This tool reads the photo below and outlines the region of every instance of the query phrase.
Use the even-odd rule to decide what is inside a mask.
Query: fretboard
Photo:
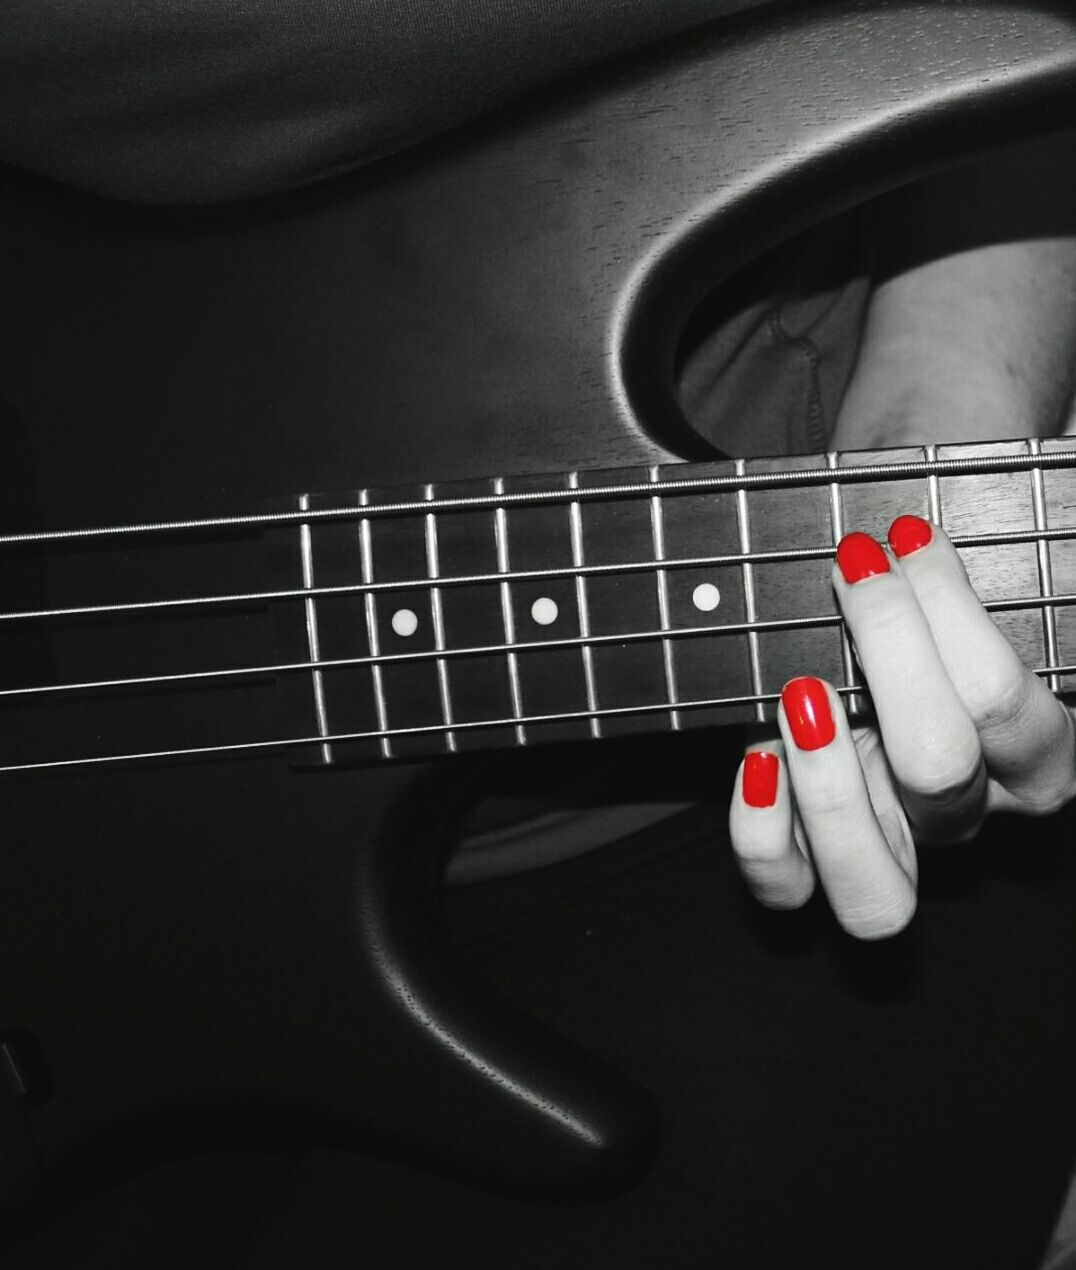
[[[315,739],[305,757],[319,763],[394,758],[771,720],[782,685],[796,674],[816,674],[836,684],[854,715],[870,707],[830,584],[834,547],[844,533],[857,528],[883,538],[895,516],[915,512],[945,527],[957,545],[972,583],[1024,662],[1061,692],[1076,662],[1076,545],[1076,473],[1061,464],[1076,460],[1076,440],[1062,439],[630,469],[302,497],[299,507],[329,515],[289,526],[291,585],[303,598],[280,602],[287,659],[311,668],[288,678],[283,698],[293,734]],[[345,518],[335,515],[346,504],[358,510]]]
[[[781,687],[795,675],[814,674],[832,681],[856,715],[870,706],[830,584],[835,544],[852,529],[883,537],[895,516],[914,512],[944,526],[959,550],[972,584],[1024,662],[1060,694],[1076,679],[1076,437],[599,471],[301,495],[269,510],[206,519],[0,534],[6,592],[22,599],[0,612],[0,771],[275,751],[299,763],[329,766],[773,720]],[[272,561],[268,580],[256,567]]]

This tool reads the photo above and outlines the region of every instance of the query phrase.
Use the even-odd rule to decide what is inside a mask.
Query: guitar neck
[[[574,473],[301,498],[297,514],[312,515],[277,531],[288,540],[279,623],[288,661],[301,669],[281,678],[290,735],[307,737],[306,762],[333,764],[772,720],[783,682],[805,672],[831,680],[856,714],[868,703],[830,581],[834,546],[852,528],[883,536],[897,514],[922,514],[946,529],[959,548],[971,582],[1025,663],[1061,692],[1076,660],[1074,526],[1076,439],[1064,438]]]
[[[1061,438],[569,473],[301,496],[264,514],[0,535],[10,589],[46,602],[0,613],[6,686],[0,687],[0,771],[279,751],[305,765],[333,766],[772,720],[783,683],[804,672],[825,677],[845,696],[853,716],[870,706],[830,585],[834,545],[852,528],[883,536],[896,515],[916,512],[945,527],[960,552],[972,584],[1024,662],[1060,694],[1076,672],[1076,438]],[[272,561],[270,585],[251,583],[252,561]],[[274,640],[266,641],[265,608],[274,611]]]

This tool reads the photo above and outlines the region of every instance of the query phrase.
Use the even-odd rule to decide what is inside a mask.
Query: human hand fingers
[[[786,766],[783,760],[784,746],[779,739],[749,747],[738,770],[729,812],[729,830],[735,858],[749,890],[764,906],[776,909],[798,908],[808,901],[815,888],[815,876],[793,805]]]
[[[942,655],[916,592],[897,559],[888,555],[870,535],[852,532],[839,543],[832,581],[874,705],[885,754],[907,815],[920,841],[959,841],[973,836],[987,811],[987,774],[977,727]],[[988,625],[996,629],[975,600]]]
[[[798,678],[785,685],[778,714],[791,791],[817,876],[841,925],[856,938],[877,939],[895,934],[910,922],[916,908],[916,869],[911,834],[880,746],[866,747],[862,759],[839,697],[830,685],[815,678]]]
[[[739,805],[730,813],[736,851],[749,886],[762,901],[778,908],[810,893],[805,867],[813,863],[841,923],[854,934],[869,938],[899,930],[914,910],[916,873],[910,819],[921,839],[963,840],[973,835],[988,810],[1005,809],[1040,814],[1051,812],[1076,795],[1076,730],[1072,714],[1023,663],[981,605],[945,532],[916,517],[901,517],[890,527],[891,558],[867,535],[850,534],[839,545],[833,582],[878,715],[878,728],[849,731],[840,700],[828,686],[814,701],[814,741],[801,746],[791,741],[789,702],[805,679],[787,684],[780,717],[787,748],[778,773],[787,776],[788,806],[775,797],[767,831]],[[827,740],[824,714],[828,707],[832,728]]]
[[[970,585],[960,557],[942,528],[914,516],[901,516],[891,525],[888,542],[925,618],[947,674],[975,728],[991,783],[990,809],[1014,810],[1045,815],[1058,809],[1076,794],[1076,739],[1072,713],[1050,691],[1045,683],[1021,662],[1011,644],[993,622]]]
[[[851,934],[871,940],[895,933],[909,921],[915,909],[916,862],[911,833],[875,728],[850,729],[836,693],[817,680],[796,680],[787,686],[782,703],[782,732],[798,727],[801,741],[804,703],[821,693],[826,706],[814,719],[815,731],[806,743],[814,747],[801,759],[794,757],[802,747],[793,741],[791,767],[800,781],[802,811],[794,795],[786,744],[778,739],[751,746],[739,768],[729,814],[730,836],[738,865],[752,894],[769,909],[798,908],[812,896],[818,874],[839,921]],[[833,721],[833,738],[820,747],[817,742],[825,739],[825,717]],[[790,724],[784,700],[796,701]]]

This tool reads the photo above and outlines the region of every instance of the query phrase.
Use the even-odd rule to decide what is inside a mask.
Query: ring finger
[[[895,521],[889,532],[892,549],[901,561],[901,570],[914,590],[948,674],[978,732],[982,751],[992,777],[1011,794],[1014,807],[1051,812],[1076,792],[1076,756],[1072,716],[1035,674],[1022,664],[1013,647],[992,620],[968,582],[962,562],[943,530],[917,517],[905,516]]]
[[[795,802],[821,884],[841,925],[851,934],[864,939],[881,939],[905,928],[916,908],[915,882],[895,854],[876,814],[843,706],[833,688],[817,678],[799,678],[785,685],[778,715]]]

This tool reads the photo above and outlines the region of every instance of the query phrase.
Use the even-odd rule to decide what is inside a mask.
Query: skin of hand
[[[902,517],[891,528],[889,552],[865,534],[851,533],[840,544],[832,581],[874,702],[877,726],[852,729],[836,691],[821,680],[805,677],[786,684],[779,710],[780,742],[751,746],[741,766],[730,810],[730,832],[739,865],[752,892],[769,908],[797,907],[811,897],[817,877],[842,927],[859,938],[878,939],[897,933],[910,921],[916,906],[916,843],[965,841],[975,835],[985,816],[996,809],[1036,816],[1052,814],[1076,794],[1076,731],[1072,714],[1021,661],[978,601],[945,531],[916,517]]]
[[[1072,712],[1023,664],[980,603],[944,530],[916,517],[900,517],[890,529],[888,549],[863,533],[849,533],[838,547],[832,583],[874,704],[877,725],[852,729],[834,687],[805,673],[785,686],[778,714],[780,739],[750,745],[737,775],[728,818],[734,853],[749,890],[770,908],[798,908],[820,883],[841,927],[860,939],[882,939],[904,929],[916,910],[916,844],[969,841],[993,810],[1049,816],[1076,795],[1076,729]],[[1068,134],[1005,152],[898,193],[879,208],[879,278],[870,303],[857,367],[848,387],[831,444],[841,450],[1056,434],[1067,430],[1076,379],[1076,141]]]

